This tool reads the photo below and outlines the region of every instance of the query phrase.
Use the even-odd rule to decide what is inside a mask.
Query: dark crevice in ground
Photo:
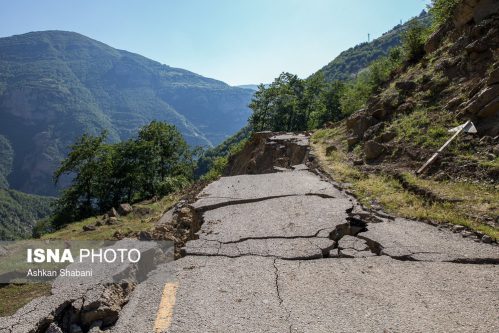
[[[208,211],[230,206],[245,204],[249,203],[253,203],[275,199],[282,198],[290,197],[307,196],[315,196],[323,198],[332,199],[336,197],[327,194],[321,193],[306,193],[302,194],[295,194],[279,195],[263,197],[242,199],[237,198],[225,197],[210,197],[210,199],[228,199],[232,201],[227,201],[213,204],[200,207],[195,209],[199,213],[203,213]]]
[[[213,240],[205,239],[208,241],[213,241],[217,242],[221,244],[235,244],[243,242],[250,240],[264,240],[285,239],[303,239],[324,238],[329,238],[327,237],[322,237],[318,236],[320,232],[331,228],[323,228],[318,231],[313,235],[309,235],[287,236],[272,236],[250,237],[244,237],[237,240],[224,242],[221,242],[217,240]]]

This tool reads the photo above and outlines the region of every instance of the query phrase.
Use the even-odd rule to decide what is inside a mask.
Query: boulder
[[[479,0],[473,10],[472,16],[475,23],[478,23],[484,19],[490,16],[499,12],[499,1],[495,0]]]
[[[373,140],[368,140],[364,145],[364,153],[367,160],[371,160],[375,159],[384,153],[386,149],[385,146]]]
[[[347,129],[351,131],[356,137],[361,138],[363,137],[365,131],[370,127],[374,125],[378,122],[375,118],[371,116],[366,114],[364,110],[355,113],[348,118],[346,123]]]
[[[499,110],[499,96],[492,101],[483,107],[478,113],[478,117],[483,118],[491,117],[495,115]]]
[[[475,40],[466,46],[465,49],[468,53],[474,53],[472,52],[481,53],[487,51],[489,47],[488,45],[480,40]]]
[[[377,137],[374,140],[380,143],[384,143],[388,142],[392,140],[396,137],[396,133],[393,131],[388,131],[381,134]]]
[[[463,0],[457,5],[452,17],[452,20],[456,28],[460,28],[469,22],[473,19],[474,9],[477,4],[479,0]]]
[[[122,203],[124,204],[120,204],[118,208],[118,213],[121,215],[125,216],[132,212],[133,210],[132,206],[131,205],[127,203]]]
[[[118,217],[119,215],[119,214],[115,208],[114,207],[110,209],[107,214],[110,217]]]
[[[492,243],[492,239],[491,237],[487,235],[483,235],[481,239],[482,242],[484,243],[488,243],[488,244]]]
[[[471,114],[475,114],[479,112],[483,107],[487,105],[499,96],[499,85],[495,85],[489,86],[483,89],[473,97],[467,105],[464,110],[467,113]]]
[[[487,85],[492,85],[498,83],[499,83],[499,66],[493,70],[492,71],[489,75],[487,81]]]
[[[404,92],[409,92],[414,90],[415,88],[416,90],[417,84],[413,81],[399,81],[398,83],[397,81],[395,85],[396,89],[397,89]]]
[[[118,220],[117,217],[109,217],[108,221],[107,219],[106,221],[106,225],[114,225],[118,224]]]
[[[95,225],[86,225],[82,227],[83,231],[87,232],[88,231],[95,231],[97,229]]]
[[[430,35],[430,36],[424,46],[424,49],[426,53],[431,53],[437,50],[446,34],[450,29],[450,24],[443,24],[440,28]]]
[[[150,232],[142,231],[138,233],[138,239],[141,241],[149,241],[153,239],[153,237],[151,233]]]
[[[355,145],[360,141],[358,137],[356,136],[349,136],[347,139],[347,143],[349,147],[351,147]]]

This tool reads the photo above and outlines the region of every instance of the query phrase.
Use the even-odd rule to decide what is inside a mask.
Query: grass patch
[[[39,297],[50,295],[51,291],[51,285],[43,283],[31,283],[29,284],[0,284],[0,317],[4,317],[12,315],[19,309],[30,302],[32,300]]]
[[[431,191],[439,197],[445,199],[441,202],[430,202],[425,198],[403,188],[399,181],[388,175],[377,173],[367,174],[357,169],[349,162],[347,153],[343,143],[343,130],[338,129],[334,130],[327,129],[317,131],[312,137],[312,146],[323,168],[327,172],[337,181],[350,184],[350,189],[355,193],[362,204],[369,208],[374,202],[380,205],[389,213],[406,218],[421,220],[427,220],[439,223],[449,223],[462,225],[489,235],[495,239],[499,239],[499,230],[481,222],[486,218],[494,218],[499,215],[499,190],[496,186],[463,182],[438,181],[418,178],[408,172],[403,175],[408,182]],[[337,150],[326,157],[325,148],[337,141]],[[424,117],[413,120],[426,122]]]
[[[118,218],[119,223],[115,225],[103,225],[99,227],[94,231],[83,231],[83,226],[95,224],[98,220],[102,221],[102,216],[92,217],[78,222],[72,223],[52,233],[44,235],[40,238],[45,239],[81,240],[112,240],[115,232],[118,231],[123,234],[131,232],[149,231],[153,229],[155,223],[160,219],[164,212],[171,208],[178,200],[178,195],[169,195],[157,201],[151,202],[146,202],[134,205],[134,210],[131,214],[124,216]]]
[[[409,142],[425,148],[438,148],[446,142],[452,135],[448,133],[448,129],[458,125],[458,124],[453,115],[447,112],[442,112],[438,113],[429,111],[423,108],[420,108],[408,114],[403,114],[393,121],[389,128],[395,132],[399,141]]]

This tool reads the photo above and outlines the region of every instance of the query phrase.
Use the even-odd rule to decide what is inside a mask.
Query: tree
[[[192,152],[178,130],[172,125],[157,121],[153,121],[148,125],[142,128],[139,133],[136,143],[140,151],[139,156],[141,156],[139,165],[141,186],[144,192],[142,195],[147,196],[162,195],[172,191],[176,185],[189,180],[193,178],[194,165],[192,156]]]
[[[192,179],[194,166],[193,153],[175,126],[160,122],[154,121],[141,129],[137,138],[114,144],[105,144],[106,132],[97,137],[84,135],[70,147],[71,151],[54,174],[55,183],[64,173],[73,176],[71,186],[64,190],[56,204],[53,224],[60,225],[96,214],[101,213],[123,202],[132,202],[170,193],[186,185]]]

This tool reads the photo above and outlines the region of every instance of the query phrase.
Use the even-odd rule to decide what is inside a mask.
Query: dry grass
[[[483,220],[487,218],[494,218],[499,215],[499,188],[490,185],[461,182],[441,182],[418,178],[409,173],[403,174],[407,181],[412,184],[430,191],[445,200],[441,202],[430,202],[423,197],[403,188],[399,181],[388,175],[376,173],[366,174],[356,168],[349,162],[344,141],[345,133],[344,126],[339,125],[337,129],[326,129],[316,131],[312,138],[312,146],[324,170],[330,174],[337,181],[349,184],[350,189],[355,193],[361,203],[368,207],[375,203],[380,205],[389,213],[403,217],[421,220],[427,220],[439,223],[449,223],[462,225],[489,235],[495,239],[499,239],[499,230],[484,223]],[[324,149],[331,144],[335,145],[338,149],[327,156]]]

